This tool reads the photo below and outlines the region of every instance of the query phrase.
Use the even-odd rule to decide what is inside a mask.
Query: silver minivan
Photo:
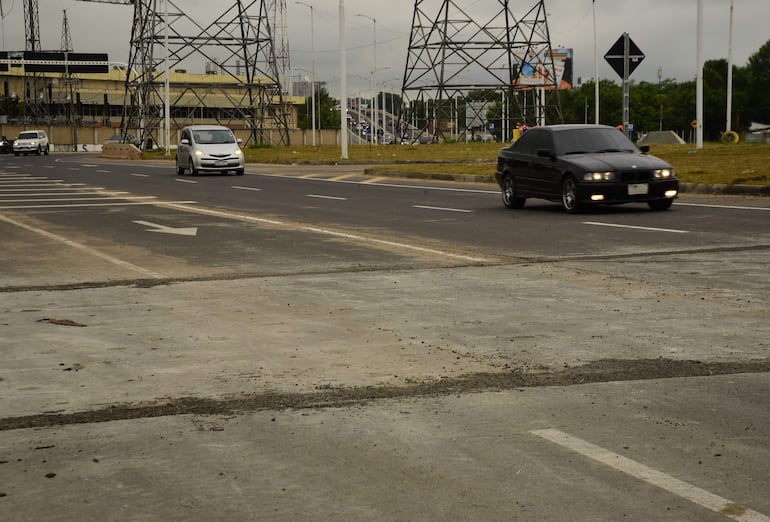
[[[226,173],[232,171],[237,175],[243,175],[245,165],[244,154],[240,147],[241,140],[237,140],[229,128],[217,125],[194,125],[183,128],[175,157],[177,175],[183,175],[187,170],[192,176],[202,172],[219,172]]]

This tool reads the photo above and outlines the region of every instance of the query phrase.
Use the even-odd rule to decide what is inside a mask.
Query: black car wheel
[[[563,210],[569,213],[575,213],[580,210],[580,206],[577,195],[577,189],[575,179],[571,176],[567,176],[563,179],[562,186],[562,206]]]
[[[511,175],[505,175],[502,182],[502,196],[503,204],[508,208],[515,209],[519,209],[524,207],[526,199],[517,196],[516,193],[515,181]]]
[[[666,210],[671,207],[673,203],[673,199],[666,198],[668,199],[662,199],[650,201],[648,203],[649,208],[653,210]]]

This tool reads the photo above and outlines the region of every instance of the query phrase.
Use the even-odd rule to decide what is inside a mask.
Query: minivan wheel
[[[571,176],[567,176],[563,179],[562,186],[562,207],[565,212],[571,213],[575,213],[580,210],[580,206],[577,195],[577,189],[575,179]]]
[[[40,146],[39,145],[36,151],[36,155],[41,155],[42,151],[42,147]]]
[[[44,153],[45,155],[49,155],[50,151],[50,145],[46,145],[46,149],[45,147]]]
[[[235,174],[238,176],[243,176],[244,174],[244,169],[236,169]]]
[[[178,159],[178,157],[175,157],[176,172],[178,176],[184,175],[185,169],[184,167],[180,166]]]
[[[197,175],[197,169],[196,171],[192,158],[191,160],[190,158],[188,167],[190,172],[190,175],[193,176]]]

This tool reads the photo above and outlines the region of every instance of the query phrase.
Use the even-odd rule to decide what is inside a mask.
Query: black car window
[[[610,128],[583,128],[557,132],[555,136],[555,151],[557,155],[611,152],[639,152],[638,148],[620,131]]]
[[[541,129],[530,129],[523,134],[514,144],[512,148],[514,151],[523,154],[536,155],[538,149],[549,148],[551,147],[551,142],[549,133]]]

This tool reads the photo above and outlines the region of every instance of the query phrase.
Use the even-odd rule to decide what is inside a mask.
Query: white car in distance
[[[236,138],[231,129],[217,125],[194,125],[183,128],[178,146],[176,151],[175,162],[177,174],[182,176],[187,170],[191,176],[203,172],[233,172],[237,175],[243,175],[245,166],[244,154],[240,147],[241,141]]]

